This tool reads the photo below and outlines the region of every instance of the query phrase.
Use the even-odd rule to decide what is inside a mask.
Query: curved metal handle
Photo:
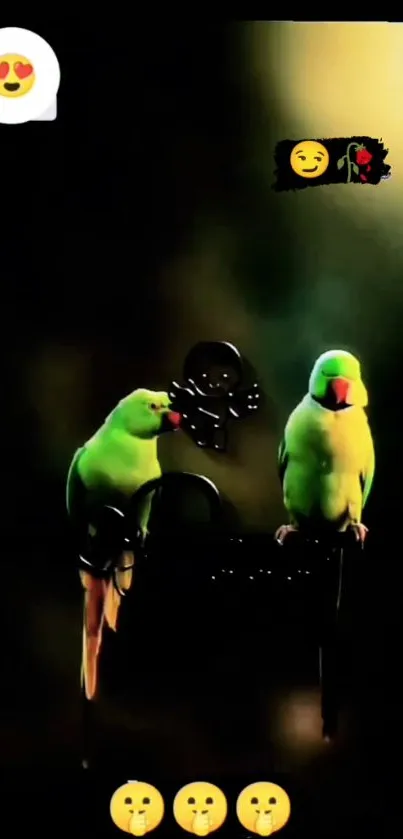
[[[202,475],[186,472],[167,472],[158,478],[153,479],[142,485],[140,489],[134,494],[130,502],[128,516],[136,521],[138,516],[141,503],[145,500],[150,493],[158,489],[166,489],[175,491],[180,487],[197,488],[208,502],[210,513],[210,524],[220,526],[223,512],[221,496],[215,484],[209,479]]]

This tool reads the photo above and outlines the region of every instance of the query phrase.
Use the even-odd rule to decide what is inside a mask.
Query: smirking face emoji
[[[175,819],[179,826],[190,833],[200,837],[206,836],[221,827],[227,817],[227,802],[223,792],[213,784],[206,782],[195,782],[187,785],[178,792],[174,800],[173,810]]]
[[[236,806],[237,817],[242,825],[246,830],[263,837],[270,836],[275,832],[280,830],[289,820],[291,809],[290,801],[286,792],[278,785],[268,782],[259,782],[248,785],[239,795]]]
[[[116,790],[112,797],[110,804],[110,812],[112,820],[119,829],[136,837],[142,837],[157,827],[161,823],[164,813],[164,803],[160,792],[150,784],[137,781],[129,781]]]
[[[16,54],[7,54],[0,56],[0,95],[9,98],[14,98],[23,96],[31,90],[35,82],[35,72],[32,63],[24,56]]]
[[[329,154],[326,148],[320,142],[309,140],[298,142],[291,151],[290,160],[290,165],[294,172],[301,177],[310,179],[319,177],[324,174],[329,165]]]

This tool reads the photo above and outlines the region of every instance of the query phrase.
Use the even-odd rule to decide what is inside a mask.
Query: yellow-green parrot
[[[296,530],[312,533],[335,530],[343,532],[350,526],[354,531],[358,541],[364,542],[368,530],[361,522],[362,511],[370,493],[375,471],[375,458],[373,441],[365,409],[368,403],[368,394],[361,377],[360,362],[351,353],[341,350],[331,350],[322,354],[315,363],[309,381],[309,390],[289,417],[279,451],[278,461],[284,501],[290,523],[279,528],[274,536],[281,545],[289,533]]]
[[[171,402],[167,393],[138,389],[121,400],[99,429],[76,453],[71,464],[67,481],[67,509],[73,519],[77,496],[83,499],[82,505],[89,518],[85,525],[92,536],[91,511],[109,503],[121,510],[128,501],[145,483],[162,475],[158,457],[157,446],[158,436],[164,431],[175,430],[180,426],[181,415],[171,410]],[[95,576],[90,570],[80,570],[80,578],[85,591],[83,631],[82,679],[87,698],[93,699],[97,685],[97,663],[101,647],[104,622],[115,631],[121,598],[119,590],[124,592],[130,588],[132,580],[134,557],[131,551],[126,551],[119,559],[119,568],[115,579]],[[145,538],[151,507],[152,500],[150,496],[145,502],[140,513],[139,527]]]

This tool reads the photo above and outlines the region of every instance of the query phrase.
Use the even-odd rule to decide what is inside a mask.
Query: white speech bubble
[[[14,27],[0,28],[0,57],[13,54],[25,56],[34,67],[35,81],[32,89],[22,96],[15,98],[7,98],[1,94],[1,79],[0,83],[0,124],[21,124],[31,121],[46,121],[55,119],[57,112],[57,94],[60,84],[60,66],[54,51],[44,39],[35,33],[25,29]]]

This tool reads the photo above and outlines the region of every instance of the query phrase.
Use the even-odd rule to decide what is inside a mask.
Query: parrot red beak
[[[335,378],[330,381],[330,386],[334,394],[337,404],[347,403],[349,390],[349,384],[348,380],[341,378]]]
[[[174,429],[178,429],[180,427],[182,420],[182,416],[179,412],[172,411],[168,412],[167,417],[171,425],[172,425]]]

